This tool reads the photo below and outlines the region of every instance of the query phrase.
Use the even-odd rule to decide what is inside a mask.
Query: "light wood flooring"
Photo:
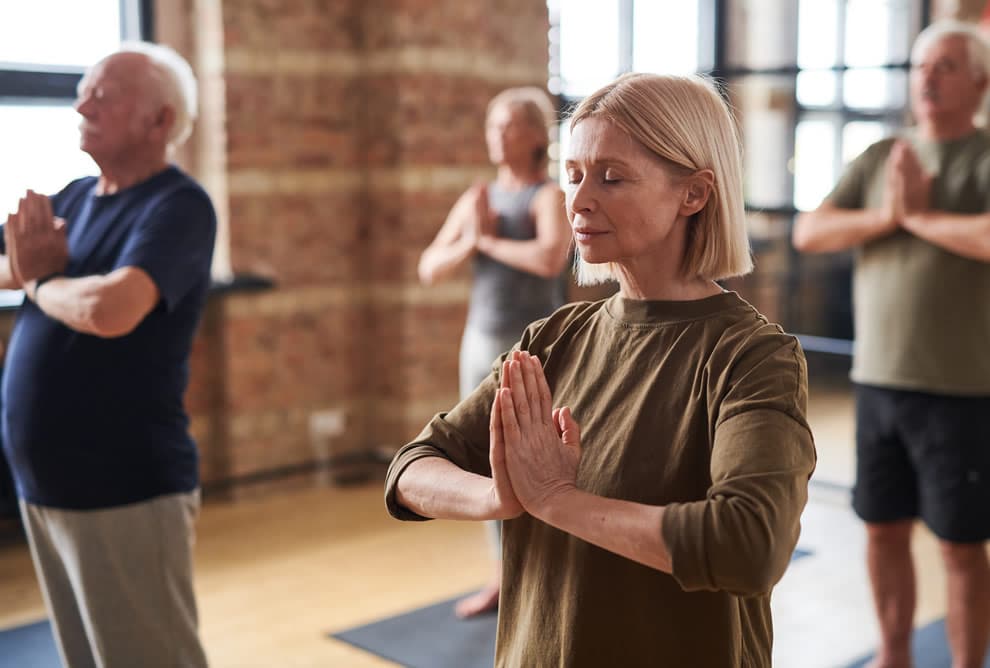
[[[223,668],[324,667],[371,668],[394,665],[327,637],[327,633],[376,620],[457,595],[482,584],[488,575],[489,553],[482,525],[453,522],[402,523],[391,520],[384,511],[380,483],[350,488],[318,487],[267,492],[235,502],[206,502],[198,527],[196,579],[204,640],[212,665]],[[830,484],[813,486],[800,546],[813,554],[794,563],[776,590],[774,604],[776,623],[775,664],[783,667],[826,668],[843,664],[872,648],[875,630],[862,560],[863,531],[848,509],[848,494],[842,487],[853,480],[852,401],[846,388],[812,390],[811,419],[819,452],[817,478]],[[0,629],[43,619],[45,615],[26,547],[16,543],[0,547]],[[944,610],[941,570],[934,541],[922,529],[915,538],[920,580],[918,622],[938,618]]]

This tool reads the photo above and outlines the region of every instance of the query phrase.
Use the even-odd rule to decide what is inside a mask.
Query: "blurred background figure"
[[[867,560],[882,640],[873,666],[887,668],[912,666],[910,647],[916,600],[911,534],[917,517],[939,538],[948,581],[947,630],[955,667],[982,667],[990,634],[990,566],[985,549],[990,531],[990,354],[990,137],[973,123],[984,104],[990,70],[990,50],[982,34],[970,25],[948,21],[932,24],[918,36],[911,56],[910,97],[915,126],[871,146],[849,165],[835,189],[816,210],[798,217],[793,243],[804,252],[825,252],[857,247],[854,283],[856,349],[851,377],[856,384],[857,477],[852,498],[855,511],[867,524]]]
[[[571,236],[564,212],[562,190],[547,174],[549,133],[556,115],[548,95],[537,87],[507,88],[490,101],[487,114],[485,136],[489,157],[498,170],[494,182],[477,184],[461,194],[433,242],[422,254],[417,271],[423,283],[429,285],[448,278],[470,262],[473,278],[468,314],[459,352],[459,393],[466,398],[491,371],[493,362],[516,342],[526,325],[548,315],[565,303],[567,283],[562,273],[567,264]],[[456,607],[457,616],[468,617],[496,609],[498,603],[500,563],[500,522],[494,521],[488,525],[496,560],[493,579],[475,594],[460,601]]]

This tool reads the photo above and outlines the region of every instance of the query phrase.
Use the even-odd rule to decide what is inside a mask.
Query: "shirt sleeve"
[[[873,144],[846,166],[833,190],[826,196],[825,201],[841,209],[862,209],[866,207],[866,196],[869,180],[876,170],[886,159],[894,140],[888,139]]]
[[[205,193],[188,187],[171,194],[153,207],[149,213],[134,227],[113,269],[131,266],[143,269],[154,282],[167,309],[171,311],[193,287],[203,280],[204,273],[209,276],[216,231],[216,217],[212,206]]]
[[[807,500],[807,486],[816,461],[813,439],[806,421],[807,374],[803,355],[794,337],[768,334],[742,355],[730,373],[727,392],[718,407],[710,464],[711,485],[703,501],[667,505],[661,529],[672,559],[673,575],[684,590],[724,590],[740,595],[756,595],[769,591],[785,572],[800,534],[800,517]]]

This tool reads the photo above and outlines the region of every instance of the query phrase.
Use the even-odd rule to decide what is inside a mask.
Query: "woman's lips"
[[[605,230],[597,230],[592,228],[582,227],[578,227],[573,230],[575,240],[581,242],[586,242],[607,233]]]

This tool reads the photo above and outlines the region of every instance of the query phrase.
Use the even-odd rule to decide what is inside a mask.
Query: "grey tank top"
[[[474,275],[468,313],[467,326],[487,333],[503,335],[520,335],[529,323],[547,316],[565,303],[565,275],[548,279],[513,268],[479,252],[473,262]],[[529,210],[534,196],[545,183],[534,184],[518,191],[504,191],[491,182],[488,189],[490,206],[497,214],[497,237],[522,241],[534,239],[536,235],[535,222]]]

